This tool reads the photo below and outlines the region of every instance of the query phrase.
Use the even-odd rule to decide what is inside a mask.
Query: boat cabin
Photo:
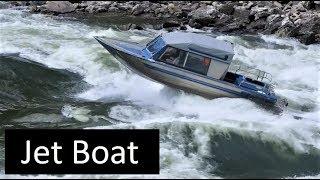
[[[162,34],[147,44],[145,49],[145,53],[149,55],[149,57],[157,61],[159,61],[200,74],[214,78],[223,80],[225,77],[234,55],[233,50],[232,44],[224,41],[218,40],[212,37],[194,33],[174,32]]]

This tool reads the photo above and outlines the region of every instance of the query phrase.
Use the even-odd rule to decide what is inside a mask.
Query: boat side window
[[[188,52],[175,48],[171,47],[167,47],[164,53],[160,56],[159,61],[160,61],[173,65],[181,67],[183,66],[187,53]]]
[[[202,56],[197,54],[191,53],[189,53],[189,54],[186,61],[185,65],[185,69],[198,73],[205,75],[207,75],[207,71],[208,71],[211,60],[210,58]]]

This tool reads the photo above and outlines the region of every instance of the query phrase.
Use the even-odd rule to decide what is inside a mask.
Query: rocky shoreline
[[[240,1],[236,2],[230,1],[156,1],[154,2],[144,1],[57,1],[10,1],[9,7],[27,6],[31,13],[42,13],[56,15],[78,14],[78,16],[92,14],[96,15],[107,14],[119,14],[130,17],[140,17],[155,21],[159,20],[161,24],[151,28],[158,29],[164,28],[168,30],[172,30],[176,29],[185,30],[187,25],[193,28],[212,31],[216,31],[228,34],[274,34],[280,37],[292,37],[297,39],[304,44],[311,44],[320,43],[320,1],[275,1],[271,2],[259,1]],[[146,27],[133,22],[124,27],[127,29],[142,29]]]

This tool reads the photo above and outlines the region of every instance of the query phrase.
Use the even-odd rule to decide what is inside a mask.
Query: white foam
[[[62,115],[63,115],[68,118],[73,118],[81,122],[86,122],[90,120],[90,116],[87,114],[91,112],[90,110],[83,107],[74,107],[70,105],[64,105],[61,110]]]
[[[19,53],[24,57],[44,64],[50,67],[65,69],[81,74],[86,82],[94,86],[88,90],[76,96],[89,100],[97,100],[118,97],[133,103],[133,105],[119,105],[112,107],[109,115],[113,118],[129,122],[132,127],[148,128],[157,123],[159,128],[164,124],[178,122],[196,124],[197,128],[194,132],[195,141],[200,148],[198,154],[205,156],[208,151],[208,132],[205,131],[205,126],[214,127],[221,130],[231,128],[238,132],[263,132],[266,136],[256,136],[262,140],[275,141],[285,141],[298,151],[308,151],[307,144],[320,149],[320,141],[318,136],[320,127],[319,108],[319,71],[320,49],[319,45],[304,46],[294,41],[284,39],[278,40],[273,37],[261,36],[266,41],[284,45],[290,44],[294,49],[284,49],[278,50],[259,47],[252,49],[248,46],[244,46],[247,42],[233,36],[221,36],[217,38],[228,40],[236,43],[235,50],[235,59],[271,73],[278,85],[275,91],[299,106],[308,105],[313,107],[312,112],[304,112],[297,109],[295,111],[287,110],[281,115],[275,115],[261,108],[251,101],[244,99],[238,99],[222,98],[210,100],[194,95],[186,94],[181,92],[177,93],[165,89],[163,85],[150,81],[128,71],[120,64],[118,70],[111,70],[105,62],[110,61],[117,63],[115,59],[94,40],[93,36],[100,35],[119,38],[137,40],[144,40],[148,35],[135,35],[133,30],[129,33],[119,32],[112,29],[92,28],[80,23],[57,21],[41,15],[22,16],[22,11],[8,10],[0,10],[0,14],[5,14],[6,21],[0,22],[0,53]],[[196,155],[188,157],[182,155],[181,150],[173,147],[171,143],[163,142],[161,146],[162,167],[160,176],[139,176],[143,177],[209,177],[208,173],[199,170],[200,164],[200,158]],[[62,112],[67,118],[70,114],[77,112],[77,107],[67,107]],[[118,124],[117,126],[97,127],[98,128],[128,128],[128,124]],[[298,115],[305,119],[298,120],[294,119],[292,115]],[[107,177],[137,177],[135,176],[105,176]],[[79,118],[85,122],[88,112],[84,112],[85,119]],[[84,177],[80,176],[63,176],[67,178]],[[88,176],[96,178],[104,176]],[[150,34],[158,32],[153,30]],[[175,134],[178,139],[180,134]],[[166,164],[167,160],[172,162]]]

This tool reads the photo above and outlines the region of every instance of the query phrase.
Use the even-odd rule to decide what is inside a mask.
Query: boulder
[[[250,14],[250,10],[245,9],[243,6],[240,6],[236,7],[232,16],[224,15],[226,16],[221,16],[217,21],[215,25],[221,26],[220,31],[225,32],[233,32],[237,31],[241,32],[245,30],[248,25],[252,20],[249,19]]]
[[[122,5],[117,8],[122,11],[126,11],[131,9],[134,8],[130,5],[124,4],[126,5]]]
[[[183,25],[182,26],[181,25],[179,29],[182,30],[187,30],[187,27]]]
[[[308,10],[304,7],[304,3],[306,2],[300,2],[297,4],[292,6],[292,7],[291,11],[300,12],[304,12]]]
[[[249,10],[242,8],[235,8],[235,10],[233,16],[236,22],[237,21],[243,23],[248,23],[252,21],[249,18],[250,14],[250,10]]]
[[[320,34],[320,17],[314,17],[310,19],[300,20],[302,21],[298,27],[297,28],[297,35],[296,35],[301,42],[308,45],[314,43],[319,42],[319,39],[316,39],[316,36]]]
[[[133,29],[142,30],[145,29],[141,26],[136,24],[132,24],[130,27],[130,29]]]
[[[232,4],[228,3],[226,4],[222,4],[219,8],[218,6],[218,11],[224,14],[231,15],[233,14],[234,10],[234,8]]]
[[[289,21],[289,20],[288,16],[282,21],[282,25],[275,33],[275,34],[281,37],[294,37],[298,39],[301,42],[307,45],[315,43],[319,43],[320,39],[318,38],[318,34],[320,34],[320,17],[314,17],[310,19],[305,18],[303,19],[299,19],[296,21],[300,21],[298,26],[295,26],[293,22]]]
[[[187,4],[181,6],[181,11],[190,12],[191,10],[191,6]]]
[[[46,1],[29,1],[30,6],[31,5],[34,5],[39,6],[47,4],[46,3]]]
[[[249,3],[244,6],[246,8],[244,9],[250,10],[255,4],[252,2],[247,2]]]
[[[217,19],[215,25],[215,26],[219,27],[220,26],[225,26],[225,25],[230,23],[234,20],[233,19],[231,16],[224,14],[223,14],[218,18]]]
[[[246,26],[246,29],[250,32],[260,32],[264,30],[266,25],[266,20],[264,19],[259,19],[259,20],[251,22],[250,24]]]
[[[320,1],[314,1],[313,5],[314,9],[319,10],[320,10]]]
[[[209,5],[210,6],[205,6],[201,7],[190,13],[192,23],[198,24],[202,26],[207,26],[212,25],[215,21],[216,16],[218,12],[217,11],[213,6]]]
[[[95,8],[97,8],[93,5],[89,5],[85,8],[85,12],[86,11],[90,13],[94,13],[95,12]]]
[[[266,20],[267,22],[265,27],[265,31],[264,29],[263,33],[268,34],[272,34],[276,32],[278,30],[282,23],[282,19],[284,19],[278,14],[273,14],[269,16],[268,16]]]
[[[315,10],[313,9],[319,10],[320,8],[320,1],[305,1],[301,2],[301,3],[305,9],[306,8],[308,10]]]
[[[32,5],[28,7],[29,11],[33,13],[40,12],[40,8],[39,10],[38,6],[34,5]]]
[[[108,8],[108,12],[118,12],[119,10],[119,8],[114,6],[112,6]]]
[[[292,4],[292,1],[290,1],[284,6],[283,11],[290,10],[292,6],[293,2]]]
[[[190,8],[191,11],[195,11],[199,6],[199,3],[193,3]]]
[[[254,15],[254,20],[262,19],[265,18],[266,18],[271,14],[267,11],[258,11],[260,12],[256,12]]]
[[[170,3],[170,5],[169,3],[167,7],[169,12],[170,13],[172,14],[178,11],[178,9],[173,3]]]
[[[177,18],[187,18],[188,17],[188,13],[184,11],[180,11],[175,14]]]
[[[143,13],[145,8],[145,6],[144,8],[141,4],[137,4],[132,8],[132,12],[131,13],[136,16],[137,15],[139,15]]]
[[[293,27],[294,25],[292,21],[291,21],[289,17],[286,17],[282,20],[281,25],[283,27]]]
[[[171,21],[167,21],[163,23],[163,28],[167,28],[178,27],[180,26],[180,23],[176,21],[172,20]]]
[[[66,13],[75,11],[75,6],[71,3],[67,1],[47,1],[45,5],[45,7],[48,11],[58,13]]]
[[[234,21],[234,22],[226,24],[220,28],[221,33],[222,32],[226,32],[228,33],[241,30],[245,29],[245,25],[241,22]]]
[[[283,5],[280,3],[276,1],[275,2],[274,0],[273,5],[279,8],[283,8]]]

